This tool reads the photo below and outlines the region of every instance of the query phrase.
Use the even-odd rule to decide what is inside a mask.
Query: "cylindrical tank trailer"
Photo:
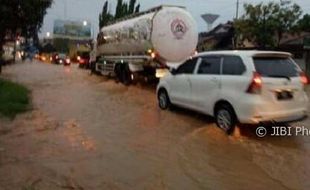
[[[123,20],[102,28],[97,41],[97,54],[102,55],[140,55],[151,50],[153,51],[168,62],[177,62],[182,61],[189,57],[195,51],[198,40],[198,35],[196,23],[192,16],[184,8],[172,6],[160,6],[162,7],[152,9],[145,13],[129,19]]]
[[[118,78],[126,76],[130,80],[133,72],[140,71],[138,72],[148,71],[150,75],[154,75],[159,68],[149,62],[158,62],[162,65],[168,62],[171,63],[184,61],[194,54],[198,41],[198,35],[196,23],[191,15],[184,7],[172,6],[160,6],[116,21],[107,26],[103,27],[98,35],[96,47],[94,55],[96,55],[96,71],[104,75],[116,75]]]

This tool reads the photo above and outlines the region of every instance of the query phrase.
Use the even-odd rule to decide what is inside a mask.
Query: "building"
[[[303,70],[306,70],[306,63],[310,64],[310,43],[307,44],[308,39],[310,39],[310,32],[300,32],[302,33],[290,34],[285,34],[280,42],[280,45],[279,50],[282,51],[286,51],[292,53],[295,61],[298,63]],[[310,68],[308,68],[307,74],[310,75]]]
[[[233,49],[234,45],[234,33],[233,22],[229,21],[228,22],[224,24],[220,24],[208,32],[201,32],[199,35],[199,39],[197,49],[200,53],[202,51],[215,50],[226,50]]]

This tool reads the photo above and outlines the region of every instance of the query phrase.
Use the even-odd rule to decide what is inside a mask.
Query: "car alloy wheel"
[[[217,122],[220,128],[226,131],[228,131],[231,127],[232,123],[232,119],[229,112],[227,110],[221,109],[223,110],[219,110],[218,113],[217,118]]]
[[[215,115],[216,116],[216,120],[217,126],[223,130],[228,134],[230,134],[234,131],[236,123],[237,123],[237,118],[233,110],[234,109],[230,107],[232,106],[226,105],[225,104],[218,107],[218,108]]]
[[[169,98],[167,94],[163,89],[162,91],[160,91],[158,98],[159,103],[159,107],[162,109],[164,109],[164,110],[168,108],[170,103]]]

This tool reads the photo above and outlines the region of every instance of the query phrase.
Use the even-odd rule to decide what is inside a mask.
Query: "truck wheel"
[[[125,64],[122,68],[121,72],[122,74],[122,78],[123,84],[127,86],[131,84],[132,80],[131,78],[131,74],[128,64]]]
[[[122,77],[122,73],[121,75],[122,71],[121,66],[120,64],[116,64],[115,66],[115,70],[114,70],[116,77],[116,82],[121,82],[122,83],[123,82]]]
[[[96,62],[91,62],[90,65],[90,74],[93,75],[91,74],[96,74]]]

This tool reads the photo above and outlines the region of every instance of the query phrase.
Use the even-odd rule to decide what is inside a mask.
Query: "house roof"
[[[206,32],[201,32],[199,35],[200,38],[206,38],[215,36],[228,33],[231,29],[233,27],[233,23],[230,21],[228,21],[228,22],[224,24],[220,24],[218,25],[210,31]]]
[[[303,45],[304,41],[305,36],[306,37],[310,37],[310,32],[302,32],[298,34],[287,34],[289,33],[284,34],[282,39],[280,43],[282,45]]]

